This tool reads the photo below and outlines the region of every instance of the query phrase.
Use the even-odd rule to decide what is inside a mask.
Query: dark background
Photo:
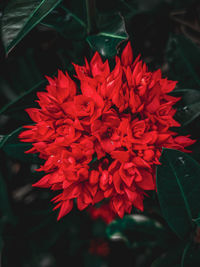
[[[161,255],[165,249],[158,244],[137,245],[144,238],[139,234],[133,231],[127,235],[132,238],[132,246],[128,246],[122,237],[115,240],[109,239],[106,233],[106,225],[102,220],[93,221],[85,210],[81,212],[75,209],[60,221],[56,221],[57,213],[52,211],[53,206],[50,201],[53,195],[49,190],[32,188],[31,185],[43,175],[34,171],[40,162],[37,158],[29,155],[24,155],[24,150],[28,150],[28,145],[20,145],[17,140],[17,135],[14,134],[8,146],[1,150],[0,159],[1,168],[0,179],[0,243],[2,267],[51,267],[80,266],[95,267],[120,266],[149,267],[155,259]],[[200,86],[200,6],[199,1],[184,0],[156,0],[152,1],[144,0],[127,1],[119,0],[96,0],[97,16],[104,15],[105,27],[111,27],[112,32],[113,15],[120,14],[125,22],[125,27],[134,51],[134,57],[141,53],[142,58],[148,65],[151,71],[161,68],[164,77],[178,81],[177,89],[194,89],[192,96],[184,95],[177,107],[177,120],[185,122],[179,131],[183,134],[190,133],[194,139],[198,139],[200,130],[199,120],[200,108],[198,104],[200,100],[199,94],[194,94]],[[0,101],[1,105],[0,116],[0,133],[2,138],[23,125],[31,123],[23,109],[35,106],[36,92],[45,89],[45,75],[51,76],[56,75],[58,69],[67,70],[72,75],[74,74],[71,62],[82,64],[85,56],[90,60],[96,47],[86,41],[87,35],[74,21],[72,16],[59,6],[25,36],[19,44],[14,47],[10,53],[6,55],[2,37],[0,43]],[[62,5],[87,23],[85,2],[80,0],[63,1]],[[145,215],[164,223],[159,213],[159,207],[156,195],[152,193],[152,197],[145,202]],[[120,53],[127,41],[118,43],[117,50],[111,46],[105,54],[113,64],[112,53]],[[9,1],[2,0],[0,4],[0,20],[3,16],[4,11]],[[199,146],[195,145],[192,156],[199,160]],[[90,34],[97,35],[103,25],[96,25]],[[176,238],[171,234],[170,238],[176,242]],[[15,103],[9,107],[10,102]],[[56,27],[51,27],[53,22]]]

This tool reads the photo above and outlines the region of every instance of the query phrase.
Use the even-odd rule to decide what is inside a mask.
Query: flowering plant
[[[199,32],[200,26],[198,13],[199,7],[198,1],[184,0],[169,1],[105,0],[1,0],[0,5],[0,87],[2,108],[0,108],[0,204],[0,267],[61,267],[66,266],[103,267],[178,267],[200,266],[200,166],[199,161],[200,105]]]
[[[29,128],[18,136],[24,142],[30,142],[34,145],[27,153],[38,153],[41,158],[45,160],[45,164],[37,170],[43,171],[47,174],[33,186],[48,188],[63,191],[52,200],[57,204],[54,209],[60,208],[58,219],[70,212],[73,206],[73,200],[77,199],[77,209],[82,210],[105,199],[109,202],[110,213],[115,213],[122,218],[125,212],[130,213],[133,206],[143,212],[143,200],[148,190],[156,190],[155,179],[155,166],[160,164],[159,160],[163,147],[177,149],[181,151],[188,152],[184,147],[192,145],[195,141],[186,136],[180,136],[169,128],[181,126],[173,117],[176,111],[172,106],[180,99],[168,94],[174,89],[176,82],[162,78],[160,69],[154,72],[148,71],[146,64],[141,61],[139,55],[133,62],[133,53],[129,42],[122,53],[121,58],[116,57],[116,65],[111,72],[108,61],[103,62],[98,52],[96,52],[89,64],[86,59],[84,67],[74,64],[76,77],[80,82],[81,91],[67,73],[58,72],[58,77],[53,79],[48,77],[49,84],[46,88],[47,92],[37,92],[39,108],[30,108],[26,110],[35,124],[24,128]]]

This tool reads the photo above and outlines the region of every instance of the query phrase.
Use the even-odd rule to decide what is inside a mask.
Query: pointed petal
[[[132,64],[133,60],[133,54],[130,42],[128,42],[128,43],[124,49],[121,56],[121,61],[124,66],[127,66]]]
[[[57,220],[61,220],[60,219],[71,211],[73,207],[73,201],[71,200],[67,200],[62,202],[59,214]]]

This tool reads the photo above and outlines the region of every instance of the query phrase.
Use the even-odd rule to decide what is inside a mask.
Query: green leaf
[[[0,143],[0,147],[6,154],[12,158],[17,159],[24,162],[35,163],[39,163],[43,162],[39,159],[37,155],[33,154],[24,154],[26,153],[24,152],[28,150],[33,146],[29,143],[20,142],[19,138],[18,137],[20,133],[23,129],[20,127],[8,135],[3,136]]]
[[[200,251],[199,244],[196,244],[192,242],[189,242],[185,247],[182,258],[181,263],[181,267],[199,267],[200,265]]]
[[[55,30],[62,35],[65,39],[68,39],[73,40],[71,39],[78,40],[83,39],[86,35],[86,25],[84,21],[75,14],[69,10],[65,7],[61,5],[62,10],[55,10],[48,15],[41,23],[42,25],[46,26]]]
[[[133,248],[139,247],[142,246],[154,246],[159,243],[159,245],[166,245],[166,243],[162,242],[168,238],[168,234],[160,223],[143,215],[136,214],[134,215],[127,215],[122,218],[124,219],[119,219],[112,222],[107,226],[106,232],[109,239],[116,240],[124,240],[127,245],[132,247]]]
[[[11,0],[6,7],[2,19],[2,37],[7,55],[34,27],[54,9],[62,0],[41,0],[43,1],[37,0]]]
[[[27,119],[28,115],[27,117],[24,110],[27,108],[36,106],[35,105],[35,104],[33,101],[33,100],[36,96],[36,92],[39,90],[43,90],[42,89],[45,83],[45,80],[43,80],[41,81],[33,87],[24,93],[22,94],[16,99],[7,104],[2,108],[0,110],[0,114],[4,114],[16,117],[17,114],[19,118],[23,119],[23,118]]]
[[[178,89],[173,92],[173,95],[180,96],[181,96],[181,100],[178,102],[177,107],[177,111],[175,116],[176,120],[180,122],[182,126],[186,126],[187,125],[193,121],[198,117],[200,116],[200,91],[195,89]]]
[[[163,151],[160,159],[161,165],[157,167],[157,186],[158,196],[163,216],[166,220],[172,229],[180,238],[184,238],[189,235],[190,232],[193,228],[193,224],[192,219],[197,218],[200,211],[200,181],[199,176],[200,170],[200,166],[193,158],[186,154],[182,152],[176,150],[168,149],[163,149]]]
[[[109,16],[105,16],[105,15],[100,17],[98,25],[100,30],[98,34],[87,36],[87,41],[92,49],[99,52],[102,56],[107,57],[111,57],[115,56],[117,52],[117,48],[121,42],[122,42],[128,39],[128,35],[126,31],[125,26],[124,20],[122,16],[118,14],[114,14],[116,15]]]
[[[191,87],[196,88],[200,86],[199,67],[200,48],[197,46],[188,39],[181,35],[173,35],[169,40],[169,42],[167,46],[167,57],[169,64],[170,69],[169,78],[172,79],[177,80],[179,81],[178,85],[182,87]]]

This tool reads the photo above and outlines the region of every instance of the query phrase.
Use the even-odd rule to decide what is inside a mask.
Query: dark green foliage
[[[200,90],[196,89],[178,89],[173,92],[173,95],[179,96],[182,98],[181,99],[177,104],[177,112],[175,116],[177,120],[181,123],[182,126],[185,126],[189,124],[199,117],[200,113]]]
[[[185,37],[181,35],[171,35],[168,42],[167,47],[167,57],[169,64],[170,71],[169,72],[169,78],[176,80],[179,82],[179,87],[191,87],[193,88],[200,87],[200,79],[198,74],[199,70],[199,66],[200,48]]]
[[[32,29],[56,7],[62,0],[55,0],[51,1],[45,0],[40,1],[36,0],[31,1],[23,0],[11,0],[8,4],[4,10],[2,21],[2,39],[7,53],[17,45],[21,41],[23,37],[27,35],[31,29]]]
[[[99,28],[98,26],[99,31],[97,34],[88,36],[87,41],[92,49],[95,51],[97,51],[103,56],[107,58],[115,56],[117,51],[116,49],[119,44],[124,41],[128,39],[128,35],[125,28],[125,23],[123,17],[118,14],[115,14],[111,15],[103,15],[99,17],[98,22]]]
[[[136,248],[147,246],[151,248],[155,246],[166,246],[166,242],[162,242],[168,240],[168,233],[161,223],[155,220],[143,215],[139,214],[134,215],[126,215],[123,219],[119,219],[112,222],[108,225],[107,230],[107,236],[111,239],[115,240],[116,239],[123,240],[129,247]]]
[[[189,235],[193,228],[193,219],[197,219],[200,209],[200,196],[199,192],[200,188],[200,182],[199,177],[200,169],[200,165],[195,161],[191,157],[184,153],[179,151],[168,149],[164,149],[162,155],[160,159],[161,165],[157,167],[157,184],[158,196],[162,212],[164,217],[170,226],[180,238],[184,238]]]
[[[200,266],[200,150],[199,141],[192,146],[190,155],[174,150],[164,149],[160,160],[162,164],[157,169],[157,192],[149,192],[149,196],[145,199],[145,210],[142,214],[135,210],[132,215],[127,215],[122,219],[118,219],[107,225],[99,219],[93,222],[86,210],[81,212],[75,209],[57,223],[57,211],[52,211],[53,207],[50,201],[55,195],[47,189],[40,190],[30,186],[43,175],[35,171],[43,161],[36,155],[23,153],[32,145],[19,142],[18,136],[24,124],[32,123],[23,109],[36,106],[36,92],[45,90],[45,75],[56,75],[58,69],[66,70],[73,76],[74,72],[71,62],[82,65],[85,56],[90,59],[96,50],[113,64],[114,55],[119,55],[127,40],[131,41],[135,58],[139,52],[151,71],[161,67],[164,76],[178,81],[177,88],[172,94],[183,98],[176,104],[177,112],[175,118],[181,123],[181,127],[174,130],[183,135],[190,134],[192,138],[199,140],[200,132],[200,22],[199,14],[200,6],[198,1],[180,0],[171,1],[163,0],[150,1],[146,0],[92,0],[94,9],[89,12],[85,0],[1,0],[0,5],[1,34],[0,43],[0,104],[0,137],[0,266],[5,267],[63,267],[68,266],[103,267],[196,267]],[[98,255],[97,244],[103,247],[103,254]],[[94,156],[92,163],[96,161]]]

